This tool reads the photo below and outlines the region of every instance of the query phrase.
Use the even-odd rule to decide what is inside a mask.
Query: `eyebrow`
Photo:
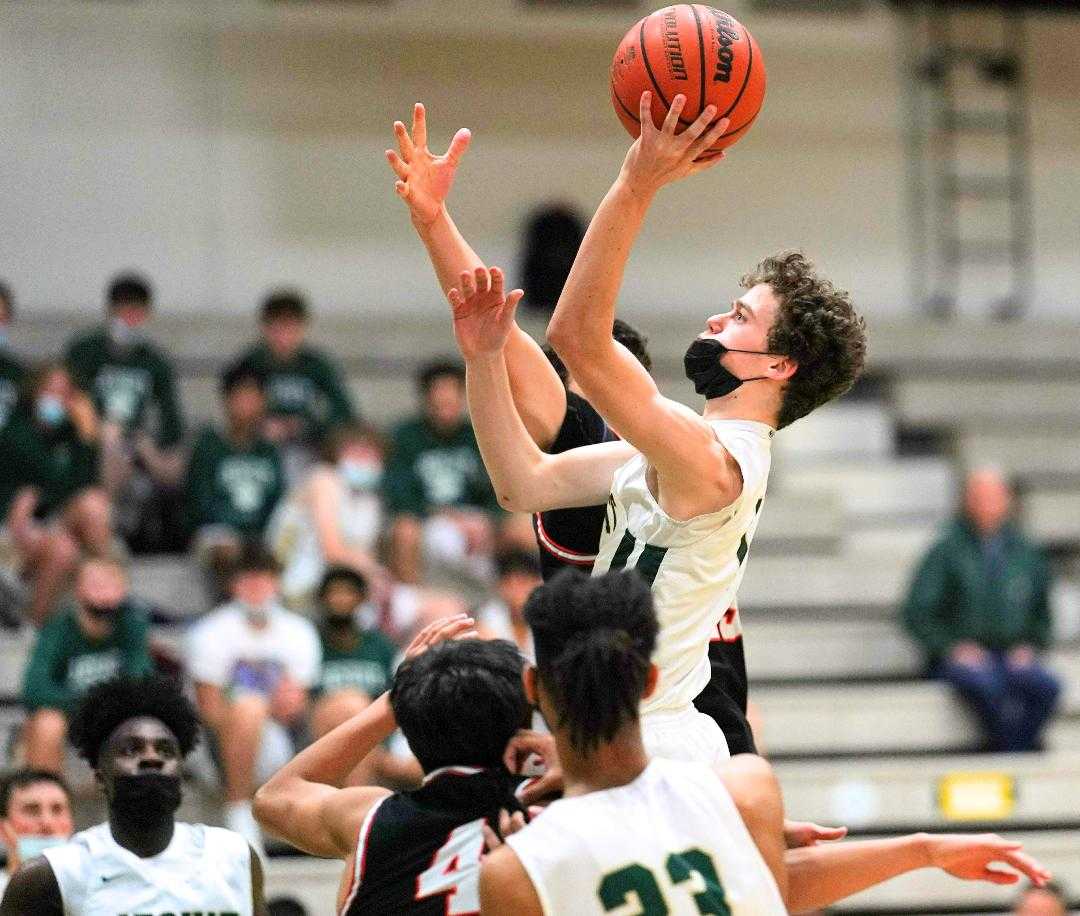
[[[749,314],[751,318],[756,318],[754,311],[745,301],[741,299],[735,300],[735,304]]]

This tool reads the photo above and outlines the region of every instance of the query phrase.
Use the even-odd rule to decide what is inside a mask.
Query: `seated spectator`
[[[1016,916],[1065,916],[1068,911],[1068,905],[1067,898],[1062,888],[1054,882],[1048,882],[1041,886],[1033,884],[1024,889],[1011,911]]]
[[[27,376],[25,365],[12,351],[9,334],[9,328],[14,316],[14,300],[11,292],[5,284],[0,283],[0,430],[4,427],[15,407]]]
[[[280,503],[268,526],[267,542],[283,566],[281,590],[285,601],[291,608],[308,605],[328,566],[343,566],[359,572],[370,581],[378,583],[386,580],[386,573],[375,558],[383,520],[382,502],[379,487],[383,472],[385,450],[382,439],[372,428],[357,423],[337,428],[328,438],[325,449],[327,461],[317,466],[312,474]]]
[[[311,621],[282,607],[278,595],[278,567],[272,556],[257,544],[246,547],[230,579],[233,601],[211,612],[190,631],[187,648],[187,669],[195,685],[199,712],[215,739],[224,776],[227,826],[240,833],[262,852],[262,838],[251,812],[251,800],[258,785],[295,753],[294,731],[303,725],[308,709],[309,693],[318,681],[321,659],[319,636]]]
[[[220,432],[210,424],[202,430],[193,449],[187,473],[186,493],[189,522],[195,533],[194,547],[197,558],[210,574],[216,600],[226,595],[226,580],[245,543],[261,539],[273,511],[284,491],[284,474],[278,448],[262,437],[259,431],[265,412],[265,378],[249,366],[240,364],[227,369],[221,380],[227,426]]]
[[[918,566],[903,613],[907,630],[925,652],[931,674],[951,684],[974,712],[982,725],[989,751],[1021,751],[1037,749],[1042,728],[1052,714],[1061,688],[1057,678],[1042,665],[1038,654],[1050,643],[1051,625],[1048,598],[1050,576],[1044,556],[1011,521],[1012,492],[999,472],[989,469],[972,472],[966,480],[962,511]]]
[[[477,614],[478,629],[484,638],[503,639],[515,643],[523,654],[530,659],[535,659],[532,633],[524,617],[525,604],[535,588],[542,584],[540,564],[535,553],[520,551],[501,552],[496,558],[497,578],[495,587],[497,598],[480,608]]]
[[[314,737],[321,737],[365,708],[389,687],[399,649],[375,627],[365,626],[363,620],[368,591],[367,582],[360,574],[346,567],[330,567],[319,586],[317,612],[322,650],[322,664],[311,721]],[[381,755],[371,755],[362,762],[362,772],[355,772],[349,782],[358,785],[373,783],[381,774]]]
[[[115,277],[108,287],[105,324],[75,338],[68,347],[65,361],[76,384],[93,398],[101,419],[102,483],[116,510],[118,529],[127,537],[145,535],[152,526],[155,540],[165,541],[160,515],[165,506],[173,506],[184,468],[180,445],[184,433],[173,368],[165,354],[146,337],[145,328],[151,313],[152,295],[148,282],[138,275],[126,274]],[[150,517],[157,518],[157,525],[147,525]]]
[[[298,483],[316,456],[321,439],[334,427],[353,421],[355,413],[340,371],[327,354],[305,342],[311,314],[306,299],[295,291],[279,290],[266,297],[261,308],[262,340],[243,353],[239,361],[262,373],[267,379],[267,412],[263,427],[264,436],[282,448],[290,483]]]
[[[62,771],[68,718],[87,688],[116,675],[142,676],[153,669],[149,652],[147,615],[138,602],[130,597],[125,572],[114,560],[89,559],[82,562],[76,579],[74,603],[57,611],[41,630],[32,649],[24,678],[22,701],[30,716],[24,728],[25,759],[28,766],[57,773]]]
[[[0,512],[25,576],[32,586],[25,615],[39,627],[48,617],[78,561],[81,550],[95,556],[109,556],[113,547],[110,504],[104,492],[97,486],[99,425],[92,402],[74,386],[65,368],[52,363],[35,372],[16,411],[0,433]]]
[[[67,842],[74,832],[69,790],[63,780],[54,773],[42,770],[20,769],[7,774],[0,779],[0,837],[6,850],[6,864],[0,875],[0,899],[3,894],[10,877],[27,861],[41,854],[43,850]]]
[[[390,532],[390,559],[392,570],[401,581],[417,583],[423,580],[423,561],[463,569],[481,578],[490,578],[494,531],[493,521],[499,505],[486,472],[466,410],[464,367],[455,362],[439,362],[427,366],[419,373],[418,382],[422,403],[422,414],[399,425],[393,432],[391,453],[383,486],[389,511],[393,514]]]

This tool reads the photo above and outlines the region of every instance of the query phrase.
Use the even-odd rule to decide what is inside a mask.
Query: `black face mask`
[[[114,778],[111,808],[123,820],[140,826],[153,827],[172,817],[181,804],[182,792],[180,776],[170,776],[159,773],[147,773],[136,775],[119,775]]]
[[[87,603],[83,605],[87,614],[96,620],[104,622],[114,620],[117,616],[119,612],[119,605],[104,604],[100,605]]]
[[[344,633],[353,629],[356,620],[352,614],[343,615],[335,614],[327,614],[325,618],[325,623],[327,628],[337,633]]]
[[[767,351],[757,351],[728,348],[715,338],[697,338],[689,346],[684,357],[684,368],[686,376],[694,383],[696,393],[709,399],[723,396],[732,392],[745,382],[764,379],[768,376],[759,376],[743,379],[736,376],[723,366],[720,361],[723,355],[728,352],[735,352],[762,355],[779,356]]]

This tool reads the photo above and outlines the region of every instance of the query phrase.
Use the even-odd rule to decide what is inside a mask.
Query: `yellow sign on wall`
[[[950,820],[968,821],[983,820],[1004,820],[1010,816],[1015,806],[1016,795],[1014,778],[1007,774],[989,771],[957,772],[948,774],[941,779],[938,786],[938,803],[943,816]]]

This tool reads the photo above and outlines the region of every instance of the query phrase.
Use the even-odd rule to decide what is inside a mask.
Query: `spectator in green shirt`
[[[9,328],[14,316],[14,300],[10,289],[4,284],[0,282],[0,430],[5,426],[15,407],[26,380],[26,368],[11,350]]]
[[[392,434],[392,448],[383,483],[388,510],[393,514],[390,532],[390,560],[393,571],[402,582],[421,582],[423,562],[460,568],[484,578],[490,576],[494,532],[493,519],[499,511],[498,502],[485,469],[466,408],[464,367],[458,362],[446,361],[426,365],[417,376],[422,403],[422,414],[398,425]]]
[[[109,555],[114,544],[109,500],[97,484],[99,423],[91,400],[74,386],[65,367],[52,363],[35,372],[27,387],[26,394],[0,436],[0,514],[18,554],[23,573],[32,585],[26,614],[35,625],[41,625],[49,615],[60,591],[66,584],[82,551],[101,557]]]
[[[198,561],[210,574],[216,600],[225,596],[231,571],[245,544],[261,540],[272,512],[285,490],[284,470],[278,448],[261,435],[261,425],[265,415],[266,383],[264,376],[247,363],[231,366],[223,375],[221,384],[227,423],[222,431],[208,424],[200,434],[193,449],[188,469],[186,488],[187,510],[190,526],[195,533],[194,549]]]
[[[311,721],[313,735],[318,739],[362,711],[390,687],[400,650],[375,624],[378,613],[371,606],[369,584],[363,576],[351,568],[338,566],[327,569],[319,586],[317,611],[322,657],[320,676],[314,691],[316,698]],[[423,775],[411,754],[395,752],[387,745],[366,756],[348,777],[349,785],[415,785]]]
[[[75,604],[55,614],[41,631],[32,650],[25,674],[22,700],[30,715],[25,727],[26,762],[29,766],[54,772],[61,772],[68,717],[86,690],[97,683],[119,674],[138,676],[151,672],[153,666],[149,652],[147,614],[130,596],[125,572],[115,561],[90,559],[83,562],[76,578]]]
[[[267,409],[263,427],[263,435],[282,449],[290,482],[296,483],[315,459],[322,439],[331,430],[355,419],[355,412],[340,371],[328,355],[305,341],[311,319],[309,306],[303,295],[291,290],[278,290],[267,296],[262,305],[260,317],[262,339],[242,354],[239,361],[250,365],[267,378]]]
[[[152,289],[145,279],[132,273],[115,277],[108,288],[105,324],[75,338],[69,345],[65,360],[77,385],[92,396],[101,418],[102,482],[117,510],[120,531],[132,536],[148,514],[156,493],[175,493],[183,473],[183,458],[180,447],[184,427],[176,391],[174,370],[167,356],[147,338],[145,330],[152,308]]]
[[[987,749],[994,751],[1027,751],[1038,747],[1040,732],[1053,713],[1060,691],[1060,680],[1042,664],[1039,655],[1051,642],[1051,625],[1048,596],[1051,578],[1044,556],[1011,521],[1012,493],[1004,477],[993,469],[972,471],[966,481],[962,511],[924,558],[914,576],[902,616],[910,635],[924,650],[931,675],[949,683],[976,714],[984,731]]]

